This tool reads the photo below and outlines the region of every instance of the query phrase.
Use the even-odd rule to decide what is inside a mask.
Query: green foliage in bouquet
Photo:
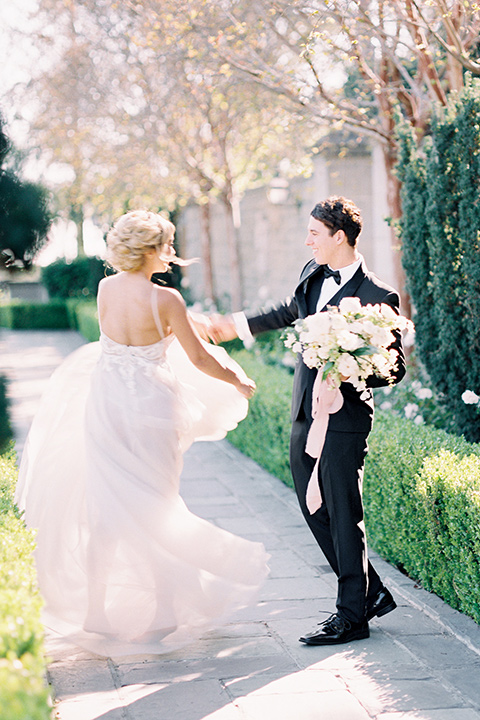
[[[45,662],[43,656],[43,628],[40,620],[41,600],[38,591],[32,554],[34,547],[33,533],[26,528],[13,502],[14,487],[17,475],[14,453],[0,455],[0,704],[2,720],[49,720],[51,716],[51,703],[48,689],[45,682]]]
[[[480,215],[478,205],[478,190],[480,183],[480,80],[468,80],[462,93],[452,95],[446,109],[439,109],[433,118],[429,134],[419,150],[414,135],[415,131],[406,120],[398,124],[399,157],[397,172],[402,185],[402,217],[400,231],[403,247],[403,262],[407,277],[407,286],[415,309],[416,341],[419,355],[437,392],[444,397],[454,418],[457,431],[473,441],[480,441],[480,425],[476,408],[465,405],[461,398],[463,392],[468,389],[480,394]]]

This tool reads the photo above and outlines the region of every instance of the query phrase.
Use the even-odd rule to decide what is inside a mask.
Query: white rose
[[[316,342],[317,338],[315,334],[316,333],[311,332],[308,330],[300,332],[299,337],[302,343],[306,345],[312,344],[312,343]]]
[[[338,331],[347,330],[349,326],[348,320],[344,316],[340,314],[335,314],[331,316],[330,326],[332,330]]]
[[[388,374],[391,366],[390,365],[389,360],[382,355],[378,354],[372,355],[371,361],[374,366],[379,373],[383,374]]]
[[[432,398],[433,394],[431,389],[427,388],[420,388],[416,393],[417,398],[421,400],[426,399],[428,399]]]
[[[359,348],[363,345],[362,339],[358,337],[358,335],[348,331],[343,331],[338,334],[337,339],[338,345],[345,350],[351,352]]]
[[[318,364],[318,358],[317,351],[312,348],[307,348],[303,353],[302,357],[305,364],[310,368],[315,368]]]
[[[476,405],[480,402],[480,397],[470,390],[465,390],[461,397],[461,398],[465,404],[471,404]]]
[[[296,336],[292,333],[287,333],[286,339],[285,339],[284,343],[287,348],[292,348],[292,347],[296,341]]]
[[[324,312],[320,312],[307,317],[305,321],[308,331],[317,335],[322,335],[329,332],[330,326],[330,319],[328,313]]]
[[[370,335],[372,344],[378,347],[383,347],[385,348],[392,344],[394,340],[394,336],[392,334],[388,329],[377,326],[375,326]]]
[[[343,353],[337,364],[337,369],[340,374],[346,377],[350,378],[358,376],[358,366],[355,358],[347,353]]]
[[[359,312],[362,306],[359,298],[355,297],[346,297],[342,298],[339,304],[339,309],[341,313],[352,313],[354,314]]]
[[[406,416],[409,420],[410,419],[417,415],[418,409],[419,411],[419,407],[417,404],[413,403],[409,403],[405,406],[404,410],[405,418]]]
[[[390,305],[383,303],[381,306],[381,314],[387,319],[397,321],[399,318],[398,314],[396,313]]]

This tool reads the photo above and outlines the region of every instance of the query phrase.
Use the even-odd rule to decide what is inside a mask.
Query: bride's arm
[[[210,353],[207,346],[202,343],[197,333],[188,318],[185,302],[177,291],[168,289],[159,300],[159,312],[164,315],[169,325],[193,364],[200,370],[208,375],[232,384],[247,398],[251,397],[255,389],[255,383],[250,378],[240,377],[231,369],[224,366],[214,357]]]

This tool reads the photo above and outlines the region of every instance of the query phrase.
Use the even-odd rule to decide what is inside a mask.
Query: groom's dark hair
[[[331,235],[340,230],[344,231],[350,246],[355,247],[357,239],[362,229],[363,221],[359,208],[350,200],[340,196],[332,196],[315,205],[311,213],[312,217],[326,225],[330,230]]]

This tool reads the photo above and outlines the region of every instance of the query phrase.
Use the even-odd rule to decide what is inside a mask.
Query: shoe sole
[[[312,640],[305,638],[300,638],[299,641],[312,646],[328,645],[341,644],[345,644],[355,640],[364,639],[369,638],[370,634],[368,629],[366,630],[360,630],[353,634],[347,639],[331,639],[326,637],[319,640]]]
[[[397,604],[394,600],[392,603],[378,611],[370,615],[367,615],[367,621],[368,621],[372,620],[375,616],[379,618],[384,616],[397,608]]]

